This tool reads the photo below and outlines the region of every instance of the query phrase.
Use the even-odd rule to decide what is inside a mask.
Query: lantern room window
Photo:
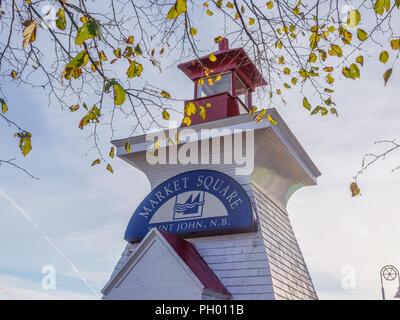
[[[242,80],[236,74],[235,79],[235,93],[236,95],[245,106],[249,107],[248,104],[248,97],[249,91],[248,89]]]
[[[224,73],[220,74],[221,78],[217,81],[215,81],[217,75],[208,78],[204,78],[204,83],[200,85],[198,85],[197,90],[197,97],[195,98],[200,98],[214,95],[227,92],[231,94],[232,96],[232,87],[231,72],[226,72],[228,73]],[[210,78],[212,80],[212,84],[208,83]]]

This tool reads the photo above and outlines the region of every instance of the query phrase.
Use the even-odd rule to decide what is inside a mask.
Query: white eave
[[[310,180],[310,184],[316,184],[316,180],[321,174],[317,167],[310,158],[294,135],[276,110],[274,108],[266,110],[277,122],[277,126],[266,119],[257,123],[250,114],[245,114],[240,115],[203,123],[175,129],[167,129],[128,138],[110,141],[117,149],[117,156],[130,163],[127,156],[145,151],[153,144],[153,140],[147,142],[145,137],[152,136],[168,136],[168,130],[176,130],[179,134],[179,140],[178,145],[186,143],[185,135],[180,132],[185,129],[191,129],[198,133],[203,129],[218,129],[218,133],[211,137],[224,136],[223,129],[228,129],[232,132],[236,129],[243,130],[250,129],[257,130],[270,128],[278,139],[279,148],[286,148],[301,167]],[[160,148],[168,146],[168,139],[162,139],[160,142]],[[131,153],[126,152],[125,147],[126,142],[130,143]],[[196,138],[189,141],[202,140],[199,133]],[[172,140],[175,137],[171,136]]]

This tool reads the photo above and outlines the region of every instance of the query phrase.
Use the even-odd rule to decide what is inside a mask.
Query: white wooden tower
[[[198,112],[189,116],[192,124],[187,128],[184,124],[176,131],[153,133],[151,137],[144,135],[113,141],[119,157],[145,173],[150,182],[152,191],[137,208],[125,233],[127,245],[109,281],[102,290],[104,299],[318,299],[313,284],[286,210],[287,201],[295,191],[304,186],[315,185],[320,173],[275,109],[270,109],[266,111],[277,124],[264,120],[257,123],[249,113],[251,109],[251,94],[257,86],[265,85],[265,81],[242,49],[229,49],[225,38],[214,55],[218,59],[212,62],[206,57],[183,64],[179,66],[194,82],[195,98],[185,102],[186,107],[192,102]],[[186,165],[172,160],[175,154],[180,155],[185,154]],[[201,106],[205,108],[206,117],[200,115]],[[130,144],[131,153],[125,150],[126,143]],[[149,156],[149,148],[153,150],[157,156]],[[242,159],[246,154],[247,163],[234,160]],[[162,160],[165,154],[166,163],[153,163]],[[214,150],[220,150],[218,160]],[[158,142],[154,145],[154,136],[158,137]],[[214,79],[212,85],[207,78]]]

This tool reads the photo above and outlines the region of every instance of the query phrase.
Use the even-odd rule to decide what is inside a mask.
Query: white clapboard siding
[[[286,211],[279,206],[275,204],[261,191],[254,187],[255,192],[261,229],[268,257],[273,284],[277,299],[317,299],[316,294],[308,271],[297,242]],[[265,204],[268,203],[268,208]]]

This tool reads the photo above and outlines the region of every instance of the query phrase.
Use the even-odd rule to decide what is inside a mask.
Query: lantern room
[[[206,56],[178,65],[178,68],[182,70],[194,83],[194,99],[185,101],[185,112],[187,106],[196,106],[196,113],[188,112],[184,114],[190,119],[190,124],[193,124],[220,119],[247,113],[252,109],[252,94],[257,86],[263,86],[267,84],[258,70],[246,53],[243,48],[229,49],[228,39],[224,38],[218,43],[219,50]],[[188,125],[188,123],[183,123],[183,125]]]

